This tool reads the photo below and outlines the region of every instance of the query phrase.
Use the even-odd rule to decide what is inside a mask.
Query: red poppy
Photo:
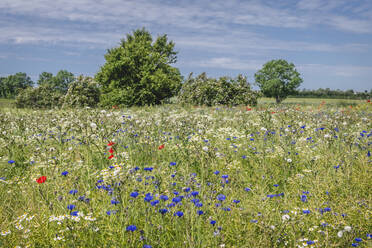
[[[275,114],[277,112],[272,111],[271,114]]]
[[[47,179],[46,176],[41,176],[40,178],[36,179],[37,183],[40,184],[44,183],[46,180]]]
[[[110,141],[107,145],[107,146],[111,146],[115,144],[114,142]]]
[[[115,151],[111,148],[113,147],[110,147],[109,152],[111,154],[115,153],[113,152]]]
[[[252,109],[253,108],[246,107],[246,111],[251,111]]]
[[[158,149],[161,150],[166,146],[163,144],[159,146]]]
[[[367,102],[370,103],[371,102],[368,98]]]
[[[107,158],[110,159],[111,159],[115,156],[111,155]]]

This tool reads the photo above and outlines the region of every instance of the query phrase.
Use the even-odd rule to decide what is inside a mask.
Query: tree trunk
[[[281,98],[278,96],[276,96],[276,102],[278,105],[281,101]]]

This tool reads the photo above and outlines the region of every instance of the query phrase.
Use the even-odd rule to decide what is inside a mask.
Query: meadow
[[[176,105],[122,109],[32,110],[21,110],[3,106],[0,110],[0,247],[237,247],[371,247],[371,184],[372,104],[365,101],[345,102],[321,100],[309,102],[296,101],[275,105],[264,99],[255,107],[184,107]]]

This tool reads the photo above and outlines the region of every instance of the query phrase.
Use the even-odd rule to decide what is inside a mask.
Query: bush
[[[169,65],[176,62],[176,55],[173,42],[167,42],[167,35],[159,36],[154,43],[149,32],[144,29],[140,29],[133,32],[133,36],[128,34],[126,40],[122,40],[119,46],[108,50],[105,56],[106,62],[100,69],[96,75],[96,79],[102,87],[101,102],[102,106],[122,105],[127,106],[131,106],[135,105],[139,106],[156,104],[160,104],[165,100],[177,94],[181,86],[182,77],[178,69]]]
[[[16,98],[16,102],[15,103],[17,108],[51,108],[60,106],[60,100],[63,95],[61,92],[55,91],[51,85],[43,85],[36,88],[29,87],[21,91]]]
[[[193,78],[191,73],[182,86],[179,96],[179,102],[194,105],[205,105],[209,106],[218,105],[249,105],[254,106],[256,105],[259,94],[251,89],[250,85],[247,81],[247,78],[240,75],[234,79],[229,77],[222,77],[218,79],[208,78],[204,72],[195,78]]]
[[[62,107],[94,107],[98,104],[100,96],[100,92],[99,85],[90,77],[85,77],[81,74],[75,81],[70,84],[67,92],[65,96],[61,99],[61,103]]]

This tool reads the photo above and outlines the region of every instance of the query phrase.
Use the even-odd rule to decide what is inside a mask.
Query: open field
[[[349,105],[351,104],[353,105],[365,102],[365,100],[344,99],[336,99],[316,98],[286,98],[283,102],[283,103],[288,104],[299,104],[303,105],[304,104],[308,105],[311,104],[320,104],[323,102],[326,104],[341,106]],[[258,99],[258,103],[261,104],[274,104],[276,99],[272,98],[267,98],[263,97]]]
[[[12,99],[6,99],[0,98],[0,108],[10,108],[14,107],[14,100]]]
[[[372,105],[363,100],[352,105],[327,103],[285,104],[274,107],[266,102],[260,102],[257,108],[248,109],[244,107],[183,108],[176,105],[112,110],[87,109],[75,110],[20,110],[8,108],[0,108],[0,247],[257,247],[371,247],[371,181]]]

